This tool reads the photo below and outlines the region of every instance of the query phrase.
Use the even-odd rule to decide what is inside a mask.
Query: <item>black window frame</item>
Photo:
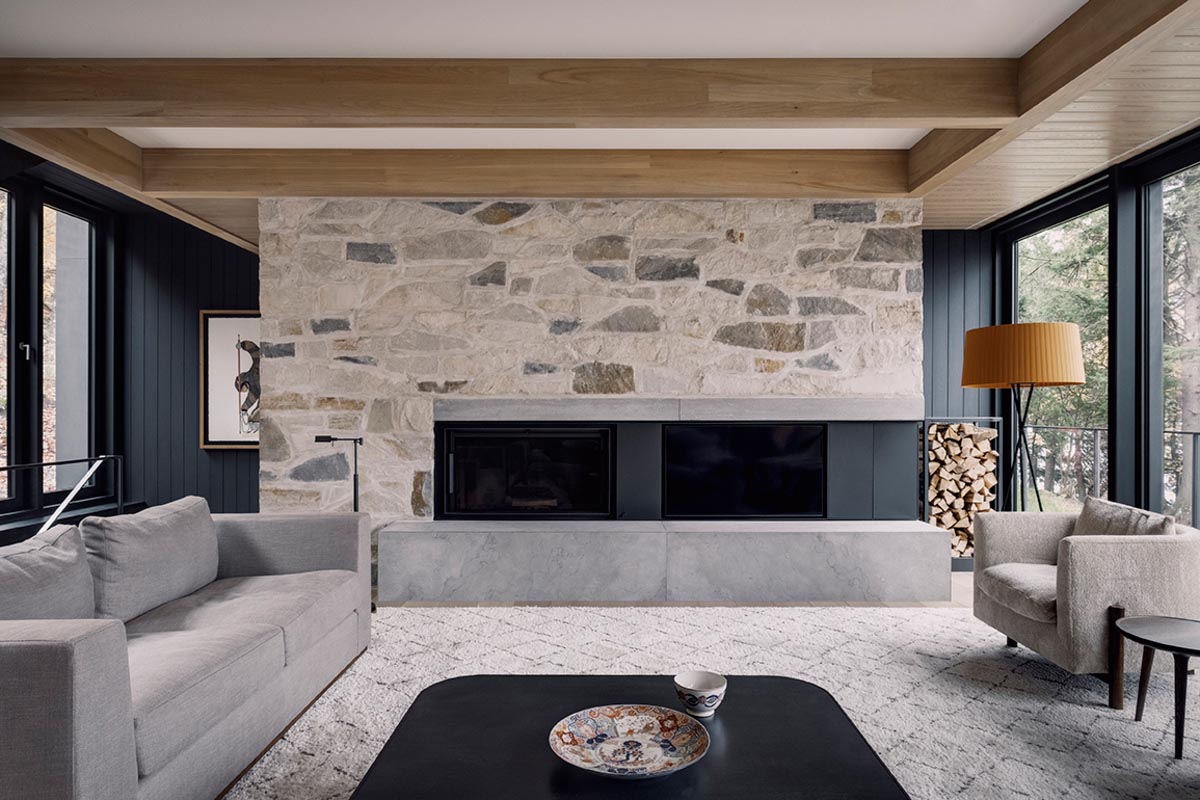
[[[43,462],[42,417],[43,391],[41,350],[44,332],[41,309],[43,286],[43,207],[47,207],[86,220],[90,229],[89,363],[89,456],[114,452],[115,435],[114,280],[116,216],[112,211],[51,184],[24,175],[0,181],[0,188],[9,194],[10,202],[8,262],[0,266],[8,271],[8,298],[9,442],[8,465]],[[0,530],[42,518],[65,498],[71,486],[45,493],[42,469],[10,471],[10,497],[0,499]],[[110,467],[97,471],[92,485],[80,491],[71,507],[115,502],[115,475]],[[31,358],[26,360],[17,347],[21,342],[31,345]]]

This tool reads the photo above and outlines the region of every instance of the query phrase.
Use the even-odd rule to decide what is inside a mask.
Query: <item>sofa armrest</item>
[[[126,637],[123,622],[108,619],[0,621],[0,749],[0,794],[11,797],[52,800],[127,800],[137,795],[137,769]]]
[[[986,512],[978,515],[975,520],[975,545],[974,568],[976,572],[1002,563],[1055,563],[1060,540],[1072,534],[1077,515],[1070,513],[1039,512]]]
[[[370,518],[367,514],[330,513],[320,514],[213,514],[218,538],[218,578],[271,574],[281,574],[332,569],[352,570],[370,576]]]
[[[1123,607],[1127,615],[1161,615],[1200,618],[1200,534],[1134,536],[1122,535],[1068,536],[1060,542],[1058,562],[1058,623],[1060,635],[1070,642],[1075,663],[1089,669],[1105,662],[1108,644],[1108,607]]]

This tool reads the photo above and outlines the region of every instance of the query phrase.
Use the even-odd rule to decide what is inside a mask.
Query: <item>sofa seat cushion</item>
[[[284,641],[279,627],[267,624],[229,624],[198,629],[154,632],[128,632],[127,639],[138,770],[141,776],[152,775],[270,682],[277,679],[284,668]]]
[[[977,574],[976,579],[979,589],[990,598],[1016,613],[1029,619],[1042,622],[1055,622],[1057,613],[1057,567],[1051,564],[1031,563],[1006,563],[990,567]]]
[[[274,625],[283,630],[286,660],[289,664],[357,609],[358,587],[356,573],[345,570],[324,570],[302,573],[225,578],[217,580],[192,594],[167,603],[131,621],[126,629],[136,633],[179,630],[191,630],[238,623],[256,623]]]

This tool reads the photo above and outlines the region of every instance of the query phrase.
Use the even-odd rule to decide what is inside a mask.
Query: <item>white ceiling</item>
[[[1081,0],[589,0],[179,0],[0,0],[0,57],[470,57],[491,58],[848,57],[1018,57],[1083,4]]]
[[[502,149],[526,148],[537,149],[908,149],[928,131],[924,129],[548,129],[431,128],[140,128],[113,128],[116,133],[144,148],[287,148]]]

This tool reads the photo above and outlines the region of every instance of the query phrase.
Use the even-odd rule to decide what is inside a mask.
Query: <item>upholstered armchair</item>
[[[1009,646],[1024,645],[1062,668],[1076,674],[1098,674],[1110,684],[1110,706],[1122,707],[1124,663],[1137,664],[1135,646],[1111,647],[1114,621],[1121,616],[1150,614],[1200,618],[1200,530],[1177,524],[1173,535],[1074,535],[1077,515],[1071,513],[997,512],[981,514],[975,521],[974,616],[1007,636]]]

